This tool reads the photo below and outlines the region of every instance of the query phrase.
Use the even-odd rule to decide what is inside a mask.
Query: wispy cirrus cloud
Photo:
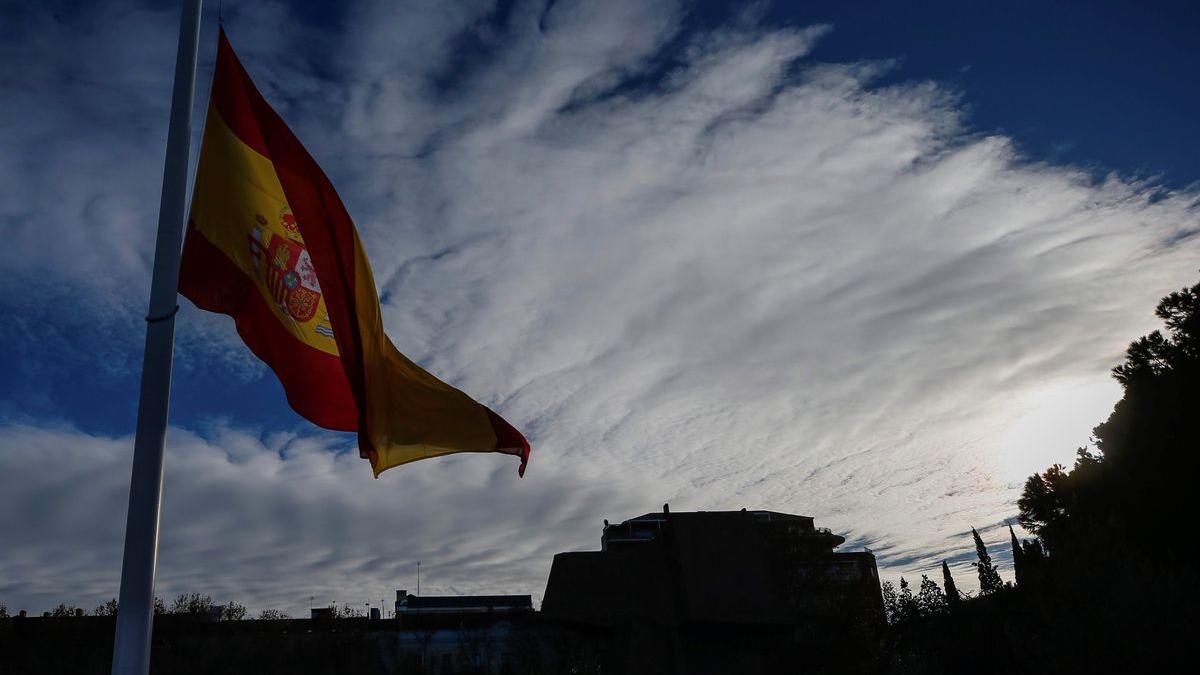
[[[274,24],[229,16],[232,36],[256,79],[332,175],[367,241],[391,336],[404,351],[517,422],[536,444],[528,476],[518,483],[506,458],[466,456],[403,467],[372,482],[341,436],[184,419],[173,436],[164,531],[163,588],[234,594],[256,604],[298,607],[309,594],[350,597],[362,586],[399,586],[417,558],[438,570],[430,588],[540,593],[553,551],[594,547],[600,519],[634,516],[670,500],[679,509],[759,507],[806,513],[876,551],[887,576],[920,571],[970,552],[969,525],[985,529],[1010,516],[1022,476],[1071,455],[1118,394],[1106,375],[1128,341],[1152,327],[1156,298],[1196,276],[1198,194],[1113,175],[1097,181],[1084,171],[1022,157],[1006,137],[974,133],[954,92],[929,81],[879,85],[882,63],[816,63],[807,54],[829,27],[789,29],[759,25],[752,15],[713,30],[688,30],[686,4],[630,3],[518,3],[505,14],[486,3],[432,3],[423,9],[362,2],[340,17],[339,30],[318,32],[292,20]],[[69,513],[31,508],[62,494],[96,491],[119,542],[129,439],[24,422],[0,434],[7,500],[28,512],[31,525],[7,533],[25,542],[8,595],[42,599],[68,578],[90,578],[77,592],[102,596],[103,579],[116,580],[116,542],[86,574],[59,561],[74,545]],[[187,311],[182,318],[180,356],[199,367],[241,352],[228,321]],[[75,447],[85,472],[39,481],[15,471],[37,445]],[[80,268],[54,263],[49,247],[22,244],[22,260],[109,303],[115,291]],[[34,170],[23,211],[40,209],[53,162]],[[50,210],[37,236],[63,237],[78,210]],[[135,171],[154,177],[160,139],[129,137],[149,158]],[[144,286],[146,237],[136,245],[125,273]],[[127,176],[112,175],[97,190],[131,200]],[[24,241],[36,238],[32,219],[6,219]],[[43,163],[22,144],[4,157]],[[98,139],[88,153],[112,153],[108,139]],[[280,57],[303,43],[307,59]]]

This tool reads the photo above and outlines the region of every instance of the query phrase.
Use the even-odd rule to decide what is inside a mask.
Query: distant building
[[[396,647],[401,663],[409,670],[440,674],[461,672],[484,673],[507,672],[515,645],[515,620],[521,627],[535,619],[531,595],[416,596],[397,589],[395,602],[396,634]]]
[[[674,513],[664,510],[603,527],[600,551],[561,553],[555,556],[541,610],[547,618],[618,630],[633,652],[647,654],[656,640],[664,646],[663,667],[688,672],[721,672],[721,668],[736,668],[743,672],[774,672],[769,659],[784,659],[788,651],[838,643],[853,651],[852,637],[868,635],[884,623],[881,591],[874,556],[868,552],[835,553],[845,538],[814,526],[813,518],[767,511],[701,512]]]
[[[404,590],[396,590],[395,612],[397,616],[417,614],[444,613],[490,613],[533,612],[531,595],[480,595],[448,596],[417,596],[409,594]]]

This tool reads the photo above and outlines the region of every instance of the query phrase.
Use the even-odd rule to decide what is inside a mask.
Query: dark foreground
[[[381,675],[387,673],[421,674],[662,673],[756,673],[799,672],[795,665],[801,661],[820,668],[814,672],[845,672],[834,663],[847,655],[825,650],[810,653],[790,628],[735,630],[700,625],[674,630],[632,624],[613,629],[599,629],[549,620],[538,612],[494,620],[488,617],[436,617],[434,621],[400,623],[395,620],[346,619],[208,622],[187,617],[160,617],[155,624],[151,669],[156,674],[260,673]],[[109,672],[114,621],[111,617],[67,617],[59,618],[14,618],[0,621],[0,673],[97,674]]]
[[[158,674],[258,673],[383,675],[389,674],[700,673],[744,675],[774,673],[984,674],[1145,672],[1171,666],[1195,625],[1195,614],[1184,606],[1180,594],[1100,593],[1071,607],[1015,589],[966,602],[956,611],[892,626],[872,637],[845,631],[798,631],[794,628],[735,630],[728,626],[700,625],[671,628],[631,624],[607,630],[568,624],[534,613],[505,617],[420,617],[426,621],[347,619],[208,622],[187,617],[162,616],[156,619],[151,672]],[[108,674],[114,625],[112,617],[14,618],[0,620],[0,674]]]

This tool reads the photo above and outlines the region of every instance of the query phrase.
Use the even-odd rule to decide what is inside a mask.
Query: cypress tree
[[[1025,563],[1022,547],[1010,524],[1008,527],[1010,534],[1015,580],[1018,587],[1025,585],[1027,578],[1027,566]]]
[[[996,568],[991,560],[986,547],[977,531],[972,526],[971,530],[975,543],[978,562],[972,564],[977,568],[980,584],[980,593],[984,595],[996,592],[1003,588],[1003,583]]]
[[[958,607],[961,602],[961,597],[956,587],[947,563],[943,560],[942,567],[944,582],[944,587],[948,608],[952,610]]]
[[[913,620],[921,616],[920,605],[917,598],[913,593],[911,587],[905,579],[901,576],[899,584],[898,601],[897,599],[899,622],[905,622]]]

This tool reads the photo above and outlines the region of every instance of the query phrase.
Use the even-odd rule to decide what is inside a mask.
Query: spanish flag
[[[290,405],[303,417],[326,429],[357,432],[361,457],[368,459],[376,476],[388,468],[420,459],[459,452],[497,452],[518,455],[523,476],[531,448],[523,436],[500,416],[421,368],[398,351],[385,334],[373,276],[354,225],[328,178],[254,85],[222,30],[180,270],[180,292],[201,309],[230,315],[247,346],[273,370],[283,385]]]

